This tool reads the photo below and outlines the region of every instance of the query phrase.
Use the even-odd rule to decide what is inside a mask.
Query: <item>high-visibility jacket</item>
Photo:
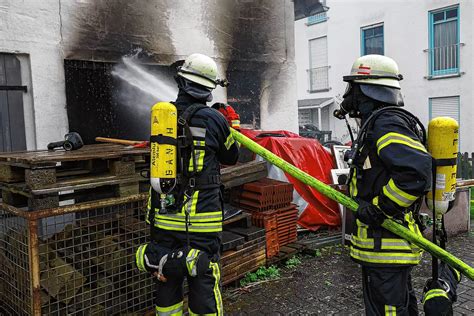
[[[182,232],[186,232],[186,212],[189,212],[189,222],[188,229],[189,233],[201,233],[214,234],[222,231],[223,212],[222,205],[222,194],[220,188],[220,164],[230,165],[235,164],[238,158],[239,149],[231,134],[228,123],[221,113],[211,108],[200,108],[188,121],[194,145],[195,159],[191,158],[184,164],[183,168],[195,172],[196,189],[190,191],[190,197],[185,197],[181,209],[175,212],[170,211],[166,214],[159,214],[160,203],[158,194],[151,194],[148,203],[148,211],[147,222],[153,225],[152,230],[152,237],[159,234],[153,234],[157,230],[162,230]],[[189,106],[196,103],[197,100],[185,95],[177,98],[176,104],[179,116]],[[207,184],[199,185],[200,181]]]
[[[398,220],[415,233],[422,235],[415,221],[411,210],[425,193],[430,189],[432,178],[431,157],[423,145],[419,135],[414,131],[411,123],[407,118],[393,113],[382,114],[375,119],[371,131],[359,150],[366,153],[357,159],[356,165],[351,171],[351,177],[349,186],[350,194],[354,199],[371,203],[382,210],[387,216]],[[419,263],[422,253],[421,249],[381,227],[371,227],[357,220],[357,224],[352,235],[351,258],[361,264],[371,266],[388,266],[415,265]]]

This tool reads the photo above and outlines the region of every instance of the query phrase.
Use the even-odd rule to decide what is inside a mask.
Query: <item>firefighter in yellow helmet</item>
[[[352,235],[351,256],[353,260],[362,266],[364,301],[367,315],[418,315],[417,302],[411,283],[411,269],[421,261],[422,251],[414,245],[381,227],[381,223],[387,218],[395,219],[416,233],[421,234],[416,219],[423,197],[430,188],[432,181],[432,159],[425,147],[425,132],[423,126],[415,116],[400,108],[404,105],[399,82],[402,78],[395,61],[388,57],[379,55],[368,55],[358,58],[353,64],[350,75],[342,77],[348,84],[339,110],[335,111],[335,116],[342,119],[346,114],[359,120],[361,127],[357,138],[345,158],[351,166],[349,181],[350,195],[360,204],[356,216],[356,226]]]
[[[186,58],[183,65],[178,67],[176,79],[179,90],[177,98],[173,103],[177,110],[178,122],[178,141],[167,140],[162,136],[155,136],[155,141],[170,142],[178,147],[178,177],[176,185],[165,199],[152,188],[148,205],[147,222],[151,227],[151,242],[140,246],[136,253],[136,263],[139,270],[149,272],[157,276],[156,315],[183,315],[183,280],[187,278],[189,290],[188,310],[190,315],[223,315],[222,299],[220,289],[220,273],[219,260],[223,215],[223,205],[220,176],[220,164],[231,165],[235,164],[238,158],[239,149],[231,134],[228,123],[223,115],[205,104],[212,101],[212,90],[218,85],[226,86],[226,81],[218,79],[217,65],[210,57],[200,54],[192,54]]]

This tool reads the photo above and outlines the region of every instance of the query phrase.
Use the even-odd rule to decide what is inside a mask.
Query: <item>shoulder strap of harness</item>
[[[426,146],[426,132],[424,127],[420,120],[414,115],[408,111],[396,106],[386,106],[374,111],[361,127],[354,145],[353,144],[353,149],[357,151],[354,154],[354,166],[357,170],[357,176],[361,175],[360,169],[368,156],[370,151],[374,148],[376,140],[373,137],[373,127],[377,118],[386,113],[393,113],[393,114],[403,118],[407,121],[413,131],[418,137],[422,143],[422,144]],[[352,167],[348,179],[348,183],[351,181],[354,171]]]
[[[197,173],[195,170],[197,163],[193,136],[190,127],[190,121],[197,112],[202,109],[207,108],[205,104],[196,103],[186,108],[183,112],[179,114],[178,121],[178,131],[180,132],[178,144],[178,157],[180,157],[180,170],[181,175],[178,180],[179,189],[177,199],[179,208],[180,206],[187,202],[183,201],[184,196],[192,195],[195,190],[219,187],[221,183],[219,175],[212,175],[204,173]],[[189,163],[192,158],[193,164],[193,170],[189,171]]]

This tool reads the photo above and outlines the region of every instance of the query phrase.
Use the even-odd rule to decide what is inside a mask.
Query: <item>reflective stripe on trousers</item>
[[[432,289],[427,292],[424,297],[422,303],[425,304],[425,301],[437,297],[444,297],[449,300],[449,298],[447,294],[444,290],[440,289]]]
[[[155,308],[155,312],[157,316],[181,316],[183,313],[183,301],[180,302],[174,305],[167,307],[162,307],[156,306]]]
[[[396,308],[395,306],[385,305],[385,316],[396,316]]]
[[[216,305],[215,307],[216,313],[213,313],[199,314],[192,311],[190,307],[189,309],[188,307],[189,315],[193,316],[195,315],[216,316],[220,316],[224,315],[222,297],[220,289],[220,271],[218,263],[210,262],[209,268],[212,270],[212,274],[214,279],[214,285],[213,289],[214,299]]]

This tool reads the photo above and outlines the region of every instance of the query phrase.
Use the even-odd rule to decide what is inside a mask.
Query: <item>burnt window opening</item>
[[[70,131],[79,132],[85,144],[94,144],[96,136],[137,140],[149,140],[150,126],[149,120],[151,107],[158,101],[172,101],[157,99],[115,76],[111,74],[117,63],[69,60],[65,60],[64,65],[65,69],[67,112]],[[173,77],[175,72],[174,67],[157,65],[140,65],[150,73],[158,75],[169,83],[173,82]]]

